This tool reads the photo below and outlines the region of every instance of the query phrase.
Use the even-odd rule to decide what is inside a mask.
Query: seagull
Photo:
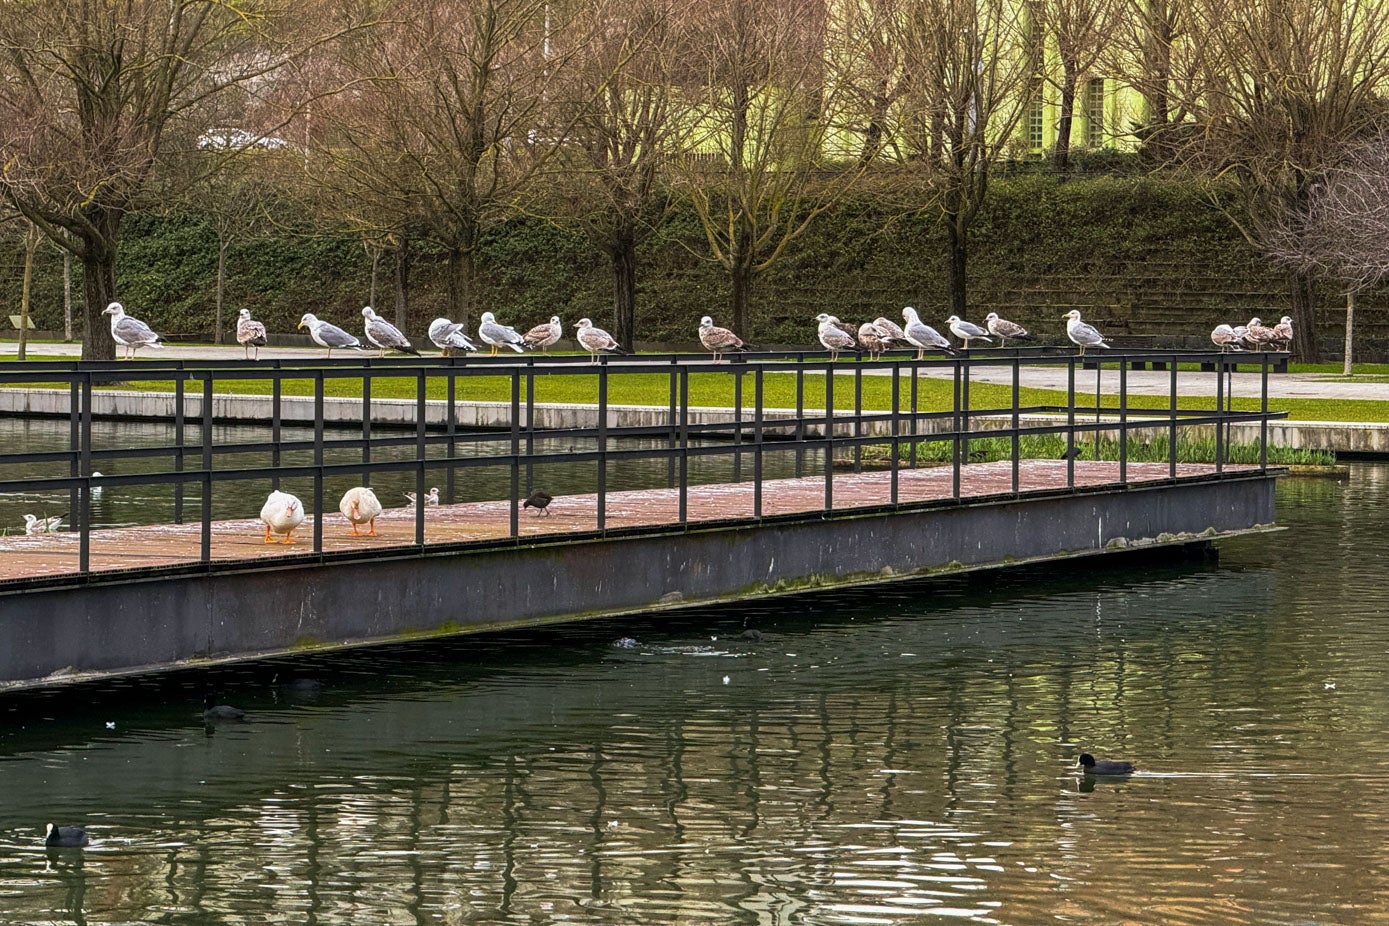
[[[533,507],[537,509],[537,517],[541,514],[549,515],[549,505],[553,500],[553,496],[543,491],[538,490],[531,493],[523,502],[522,508],[528,508]]]
[[[742,339],[735,334],[729,329],[715,326],[711,316],[706,315],[701,318],[698,333],[701,344],[713,354],[713,361],[718,362],[722,353],[737,351],[744,351],[748,349]]]
[[[982,328],[972,323],[963,320],[953,314],[945,321],[952,333],[964,341],[964,349],[968,350],[970,339],[977,339],[992,343],[992,339],[986,336],[987,332]]]
[[[240,721],[245,719],[245,711],[230,705],[216,703],[213,694],[205,694],[203,717],[205,721]]]
[[[819,323],[817,333],[820,341],[830,353],[830,362],[837,361],[840,350],[854,350],[858,346],[855,337],[846,330],[838,318],[821,312],[814,319]]]
[[[360,310],[365,320],[365,333],[368,340],[380,348],[383,356],[388,349],[419,356],[419,351],[415,349],[401,331],[378,315],[372,307],[368,306]]]
[[[1290,345],[1293,338],[1293,322],[1291,317],[1287,316],[1283,316],[1273,330],[1276,334],[1278,340],[1282,342],[1285,350],[1290,349]]]
[[[870,359],[877,359],[890,345],[890,341],[883,333],[878,325],[874,322],[865,322],[858,327],[857,338],[859,343],[868,350]]]
[[[893,321],[885,317],[880,317],[873,320],[873,323],[882,334],[885,342],[891,342],[906,343],[907,341],[905,333],[902,328]],[[887,349],[891,349],[892,344],[887,344]]]
[[[30,514],[24,514],[26,535],[55,532],[60,529],[65,515],[40,518]]]
[[[948,340],[931,327],[920,320],[916,310],[910,305],[901,310],[906,324],[903,330],[907,341],[918,348],[917,360],[923,359],[925,349],[937,349],[954,356],[958,353]]]
[[[362,536],[358,528],[364,522],[369,525],[369,530],[364,536],[376,536],[375,519],[382,513],[382,505],[372,489],[360,486],[349,489],[340,500],[339,510],[352,524],[351,535]]]
[[[1237,344],[1241,349],[1245,346],[1252,346],[1253,342],[1248,338],[1248,329],[1246,325],[1235,325],[1232,329]]]
[[[525,347],[532,349],[541,349],[543,353],[547,352],[547,348],[560,340],[563,330],[559,316],[551,316],[549,322],[540,324],[535,326],[521,337]]]
[[[1123,776],[1131,774],[1136,770],[1136,766],[1132,763],[1125,761],[1096,760],[1091,754],[1084,753],[1079,756],[1077,765],[1083,767],[1085,775],[1109,776]]]
[[[239,312],[239,317],[236,328],[236,339],[244,348],[247,359],[251,359],[250,351],[253,346],[256,350],[254,359],[258,359],[258,353],[259,347],[267,345],[266,329],[263,323],[252,319],[250,309],[242,308]]]
[[[1079,310],[1072,310],[1062,317],[1067,320],[1067,334],[1069,339],[1080,347],[1080,355],[1083,356],[1086,347],[1098,347],[1109,349],[1109,345],[1105,343],[1105,338],[1099,331],[1092,326],[1081,321],[1081,316]]]
[[[163,346],[161,336],[155,333],[146,323],[126,314],[122,305],[117,302],[111,302],[102,314],[111,315],[111,334],[114,341],[127,349],[127,359],[133,359],[137,349],[145,346],[159,348]]]
[[[519,353],[524,350],[524,339],[513,328],[497,323],[494,314],[490,312],[484,312],[480,318],[479,336],[481,340],[492,346],[491,355],[496,356],[499,346],[507,346]]]
[[[357,338],[339,327],[320,320],[313,313],[305,313],[301,319],[298,328],[308,327],[310,335],[313,341],[322,346],[327,348],[329,359],[333,349],[354,349],[359,351],[363,350],[361,343]]]
[[[305,515],[302,504],[296,496],[276,490],[269,494],[260,514],[260,518],[265,524],[264,543],[273,543],[272,532],[285,535],[281,543],[292,544],[296,542],[292,536],[292,531],[304,521]]]
[[[577,339],[580,345],[586,349],[591,355],[593,363],[597,363],[599,352],[608,351],[620,354],[626,353],[615,340],[605,331],[594,326],[589,318],[583,318],[575,326],[578,330]]]
[[[440,496],[438,487],[432,487],[425,496],[424,503],[425,507],[438,505]],[[417,497],[415,493],[408,492],[403,494],[411,504],[415,504]]]
[[[1264,326],[1260,318],[1254,316],[1247,325],[1247,339],[1257,346],[1271,345],[1274,341],[1278,340],[1278,336],[1274,328]]]
[[[447,355],[452,356],[452,351],[460,349],[469,352],[476,352],[477,348],[474,344],[463,332],[463,325],[442,317],[432,320],[428,330],[428,336],[433,344],[441,349]]]
[[[1219,347],[1222,352],[1229,350],[1239,351],[1243,349],[1239,344],[1240,338],[1229,324],[1219,324],[1212,331],[1210,335],[1212,342]]]
[[[45,846],[49,848],[77,848],[86,846],[90,844],[90,840],[86,831],[78,827],[58,826],[51,822],[46,824]]]
[[[988,331],[1000,338],[1000,347],[1006,346],[1006,340],[1010,338],[1017,340],[1033,340],[1025,328],[1011,321],[999,317],[997,313],[991,311],[986,317],[986,326]]]

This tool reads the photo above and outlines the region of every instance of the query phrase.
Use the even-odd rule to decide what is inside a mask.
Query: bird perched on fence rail
[[[308,328],[311,339],[316,343],[328,349],[327,358],[331,358],[332,349],[348,349],[363,350],[361,343],[357,338],[341,328],[319,319],[312,313],[304,313],[297,328]]]
[[[235,333],[237,342],[243,346],[247,359],[251,359],[251,349],[255,348],[255,359],[258,359],[258,353],[259,347],[268,345],[266,329],[263,323],[252,319],[250,310],[246,308],[239,309],[239,315]]]
[[[982,340],[992,344],[992,339],[987,336],[987,331],[979,326],[967,321],[962,320],[958,316],[952,315],[945,321],[953,334],[962,339],[964,349],[968,350],[970,340]]]
[[[1291,317],[1287,316],[1283,316],[1273,330],[1277,336],[1277,338],[1284,350],[1290,350],[1291,342],[1293,339],[1293,322]]]
[[[1243,351],[1240,340],[1233,327],[1227,324],[1219,324],[1212,331],[1210,336],[1212,341],[1223,352],[1232,350],[1237,351]]]
[[[741,338],[729,329],[715,326],[711,316],[706,315],[701,318],[698,333],[701,344],[713,354],[713,361],[718,363],[723,353],[745,351],[749,349]]]
[[[901,310],[906,323],[903,329],[907,342],[918,348],[917,360],[924,359],[924,350],[929,349],[940,350],[951,355],[958,355],[957,351],[946,338],[930,326],[921,321],[914,307],[908,306]]]
[[[620,354],[626,353],[614,338],[605,330],[595,327],[589,318],[583,318],[576,324],[577,332],[576,338],[580,345],[590,353],[592,363],[597,363],[599,354],[604,351]]]
[[[894,346],[909,343],[903,330],[897,323],[885,317],[878,317],[872,321],[881,333],[885,341],[890,341],[889,349]]]
[[[1253,317],[1247,325],[1247,340],[1257,347],[1272,347],[1279,339],[1275,329],[1264,325],[1259,317]]]
[[[360,311],[364,318],[364,326],[367,339],[381,349],[382,357],[387,350],[393,350],[419,357],[419,351],[412,346],[410,342],[400,330],[379,316],[372,307],[366,306]]]
[[[135,351],[142,347],[162,348],[162,337],[153,331],[145,322],[126,314],[123,306],[117,302],[111,302],[102,313],[111,316],[110,328],[113,341],[126,348],[127,359],[134,359]]]
[[[891,344],[891,340],[881,329],[876,322],[865,322],[859,326],[857,337],[858,343],[868,351],[870,360],[878,359]]]
[[[433,320],[428,328],[428,337],[432,343],[443,351],[446,356],[451,356],[454,350],[462,350],[468,352],[476,352],[477,348],[474,344],[463,332],[463,324],[455,323],[446,318],[441,317]]]
[[[269,494],[260,514],[260,518],[265,524],[264,543],[273,543],[272,534],[283,534],[284,538],[280,542],[286,544],[296,543],[291,534],[305,519],[303,505],[297,497],[291,494],[276,490]]]
[[[1023,326],[1009,320],[1001,318],[996,312],[989,312],[986,317],[986,327],[989,332],[1000,338],[1000,347],[1005,347],[1007,339],[1022,340],[1032,340],[1031,336]]]
[[[522,336],[523,345],[530,349],[539,349],[546,354],[548,347],[553,345],[561,339],[563,331],[560,316],[552,316],[548,322],[537,325],[532,328]]]
[[[495,316],[492,312],[484,312],[480,318],[479,331],[479,338],[492,347],[491,355],[495,356],[500,346],[505,346],[519,353],[524,350],[524,341],[522,337],[514,328],[502,325],[496,321]]]
[[[1097,347],[1109,349],[1109,345],[1105,342],[1105,338],[1097,329],[1081,320],[1081,316],[1079,310],[1072,310],[1062,317],[1067,320],[1067,337],[1080,348],[1080,356],[1084,355],[1086,347]]]
[[[365,536],[376,536],[374,521],[382,512],[383,506],[371,488],[359,486],[348,489],[340,500],[339,509],[352,525],[351,532],[352,536],[361,536],[359,525],[368,523],[369,529]]]
[[[537,509],[537,516],[543,513],[547,516],[550,515],[549,506],[553,500],[553,496],[543,491],[538,490],[533,492],[526,498],[522,504],[522,508],[533,508]]]
[[[857,341],[854,335],[845,329],[842,322],[836,317],[825,313],[820,313],[815,318],[818,324],[817,333],[818,339],[829,352],[831,362],[837,361],[840,350],[857,350]]]

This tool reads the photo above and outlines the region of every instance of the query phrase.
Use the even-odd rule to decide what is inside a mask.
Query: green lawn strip
[[[1169,462],[1171,447],[1166,433],[1148,435],[1133,435],[1127,439],[1127,458],[1129,462]],[[1026,435],[1019,438],[1019,456],[1030,459],[1060,459],[1069,447],[1066,434]],[[1324,466],[1335,464],[1335,454],[1329,451],[1288,448],[1270,445],[1268,452],[1268,463],[1274,465],[1303,465]],[[1178,463],[1209,463],[1215,461],[1216,451],[1215,439],[1181,432],[1176,442],[1176,458]],[[982,437],[969,440],[969,461],[974,462],[989,462],[1012,459],[1012,439],[1005,437]],[[1119,460],[1120,443],[1116,437],[1102,436],[1096,453],[1096,443],[1092,434],[1080,434],[1075,442],[1082,452],[1082,459]],[[953,461],[954,440],[923,441],[917,445],[917,461],[948,463]],[[1229,444],[1223,447],[1225,463],[1256,464],[1260,462],[1259,442]],[[868,445],[865,458],[885,460],[890,452],[885,445]]]

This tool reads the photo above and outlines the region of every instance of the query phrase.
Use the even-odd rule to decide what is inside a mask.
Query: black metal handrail
[[[1067,490],[1075,490],[1076,449],[1088,436],[1119,435],[1118,486],[1128,486],[1127,437],[1136,430],[1168,429],[1170,478],[1177,478],[1177,433],[1182,427],[1215,426],[1215,474],[1223,473],[1230,424],[1260,424],[1260,470],[1267,469],[1267,421],[1284,415],[1268,410],[1268,377],[1274,354],[1226,355],[1192,351],[1118,351],[1084,358],[1046,348],[981,352],[951,358],[826,361],[823,353],[802,352],[744,355],[717,365],[703,355],[642,355],[591,362],[585,357],[348,359],[325,361],[169,361],[11,364],[0,370],[0,388],[47,387],[67,390],[68,449],[0,453],[0,492],[68,492],[72,528],[79,536],[79,574],[91,572],[92,490],[98,487],[172,486],[176,524],[188,520],[183,504],[188,490],[196,496],[196,520],[202,527],[197,565],[211,565],[212,483],[312,479],[313,556],[323,558],[324,480],[348,474],[414,474],[415,492],[424,495],[428,471],[444,470],[447,500],[456,498],[456,480],[481,467],[507,468],[511,524],[506,543],[520,541],[520,501],[532,487],[535,469],[555,462],[590,463],[596,468],[596,534],[606,535],[609,467],[629,461],[664,461],[667,487],[679,490],[678,518],[665,528],[688,528],[692,459],[731,457],[732,482],[745,482],[744,461],[751,461],[752,520],[763,520],[764,457],[775,449],[796,451],[796,475],[805,475],[804,455],[821,454],[824,506],[802,517],[837,516],[833,474],[836,452],[850,454],[857,469],[865,446],[888,447],[891,506],[899,505],[899,471],[916,466],[919,445],[939,441],[951,445],[952,503],[959,503],[972,440],[1003,437],[1012,443],[1011,495],[1021,494],[1021,440],[1035,435],[1066,435]],[[97,447],[92,440],[96,398],[104,387],[132,380],[165,384],[157,394],[172,399],[174,443],[147,447]],[[214,432],[217,385],[248,381],[268,382],[268,440],[216,442]],[[588,421],[571,426],[538,426],[537,382],[550,376],[593,380],[595,402],[583,406]],[[654,374],[667,378],[667,403],[651,407],[649,424],[610,423],[612,377]],[[507,379],[504,427],[491,430],[466,429],[459,422],[460,385],[477,376]],[[1130,402],[1129,371],[1135,362],[1151,363],[1159,358],[1170,367],[1166,407],[1137,407]],[[1065,404],[1022,404],[1024,367],[1064,367],[1068,383]],[[1179,407],[1178,364],[1214,364],[1215,394],[1191,407]],[[720,412],[690,406],[693,375],[733,376],[733,403]],[[1009,405],[971,406],[976,369],[1010,368]],[[1234,412],[1228,377],[1235,364],[1259,365],[1259,411]],[[338,380],[356,381],[358,394],[337,400],[361,405],[359,421],[345,426],[326,421],[327,385]],[[953,399],[948,408],[925,408],[920,400],[920,378],[933,373],[949,374]],[[312,420],[304,423],[285,416],[287,380],[311,383]],[[125,458],[167,460],[167,467],[155,472],[90,476],[101,464]],[[414,403],[408,432],[374,421],[373,403]],[[771,376],[794,376],[795,408],[767,408],[766,389]],[[865,408],[865,377],[889,378],[890,408]],[[413,395],[391,401],[373,397],[373,383],[388,379],[413,381]],[[67,474],[5,479],[6,466],[51,463]],[[1094,403],[1077,392],[1077,369],[1098,367]],[[823,406],[808,407],[807,378],[823,377]],[[425,548],[425,508],[415,506],[414,548]],[[1105,402],[1099,383],[1106,372],[1118,379],[1112,405]],[[846,376],[852,379],[852,407],[837,409],[835,404]],[[232,458],[250,453],[270,457],[269,464],[243,465]],[[744,408],[745,378],[752,379],[752,405]],[[327,459],[344,451],[359,458],[348,461]],[[560,442],[564,451],[543,450],[545,442]],[[281,557],[241,565],[279,565]],[[442,410],[442,420],[429,421],[430,408]]]

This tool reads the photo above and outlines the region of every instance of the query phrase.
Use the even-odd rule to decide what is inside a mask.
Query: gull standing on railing
[[[992,339],[988,337],[985,329],[977,325],[961,319],[953,314],[945,321],[953,334],[962,339],[964,349],[968,351],[970,340],[975,339],[992,343]]]
[[[1243,350],[1239,342],[1240,338],[1236,333],[1234,328],[1227,324],[1219,324],[1212,331],[1210,336],[1213,343],[1219,347],[1223,353],[1230,350],[1239,351]]]
[[[885,342],[908,343],[905,333],[900,325],[885,317],[878,317],[872,322],[881,333]],[[888,343],[888,349],[895,345]]]
[[[367,339],[381,349],[381,354],[383,357],[387,349],[404,353],[419,356],[419,351],[415,349],[401,331],[378,315],[372,307],[366,306],[361,311],[364,318],[364,326]]]
[[[1273,330],[1277,336],[1277,340],[1281,341],[1282,345],[1285,350],[1290,350],[1293,337],[1293,322],[1291,317],[1287,316],[1283,316]]]
[[[506,346],[519,353],[524,350],[524,341],[522,337],[514,328],[502,325],[497,322],[492,312],[484,312],[480,318],[479,336],[481,340],[492,346],[491,355],[496,356],[499,346]]]
[[[433,320],[429,326],[428,335],[432,343],[443,351],[445,355],[451,356],[453,351],[460,349],[469,352],[476,352],[477,348],[466,336],[463,332],[463,325],[459,323],[453,323],[449,319],[441,317]]]
[[[162,348],[161,336],[157,334],[144,322],[126,314],[122,304],[112,301],[102,313],[112,316],[110,325],[113,341],[127,349],[127,359],[133,359],[137,348],[144,347]]]
[[[1105,338],[1097,329],[1081,320],[1081,316],[1079,310],[1072,310],[1062,317],[1067,320],[1067,337],[1080,348],[1080,356],[1084,355],[1086,347],[1097,347],[1109,349],[1109,345],[1105,343]]]
[[[1002,318],[995,312],[990,312],[986,317],[986,327],[989,332],[1000,338],[1000,347],[1006,346],[1006,341],[1010,338],[1017,340],[1032,340],[1031,336],[1024,327],[1016,323]]]
[[[958,355],[957,351],[949,341],[933,328],[921,321],[914,307],[908,306],[901,310],[906,323],[903,329],[907,341],[918,348],[917,360],[924,359],[924,350],[929,349],[940,350],[951,355]]]
[[[608,332],[594,326],[589,318],[583,318],[575,326],[578,330],[577,337],[578,343],[591,354],[591,363],[597,363],[599,352],[606,351],[621,354],[626,353],[617,342]]]
[[[348,349],[363,350],[361,343],[357,338],[341,328],[319,319],[313,313],[305,313],[301,319],[298,328],[308,327],[311,339],[319,345],[328,348],[328,359],[333,349]]]
[[[748,350],[743,340],[727,328],[715,326],[711,316],[702,316],[698,331],[700,341],[703,346],[713,354],[713,362],[719,362],[722,353],[740,351]]]
[[[252,319],[250,310],[242,307],[239,311],[239,316],[236,328],[236,339],[244,348],[246,359],[251,359],[251,348],[255,347],[255,357],[258,361],[258,348],[267,345],[266,329],[263,323]]]
[[[535,326],[522,336],[522,340],[525,346],[530,349],[541,349],[543,353],[547,353],[548,347],[558,342],[562,336],[563,329],[559,316],[552,316],[549,321]]]
[[[821,312],[815,319],[818,324],[817,334],[821,343],[830,353],[830,362],[837,361],[840,350],[856,350],[857,342],[854,336],[844,329],[843,324],[838,318]]]
[[[859,344],[868,350],[870,360],[878,359],[881,355],[890,345],[890,339],[886,337],[878,325],[874,322],[865,322],[859,326],[857,337]]]
[[[1260,318],[1254,316],[1247,325],[1247,340],[1260,347],[1271,346],[1274,341],[1278,340],[1278,336],[1274,328],[1265,326]]]

